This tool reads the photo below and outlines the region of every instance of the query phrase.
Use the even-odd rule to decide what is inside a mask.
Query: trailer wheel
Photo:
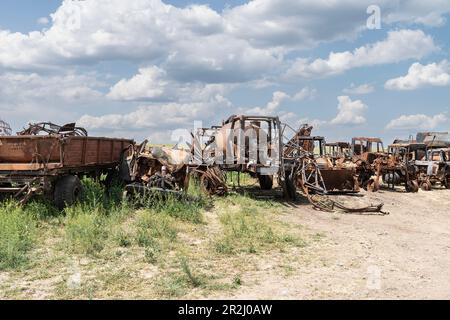
[[[54,196],[54,202],[57,208],[61,210],[67,206],[71,206],[80,199],[82,192],[82,187],[80,179],[76,176],[72,175],[68,175],[61,178],[56,182]]]
[[[273,176],[269,175],[264,175],[258,174],[258,179],[260,187],[263,190],[271,190],[273,186]]]

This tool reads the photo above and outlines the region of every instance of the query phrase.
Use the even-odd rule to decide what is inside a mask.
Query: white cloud
[[[368,94],[374,92],[375,90],[374,86],[370,84],[362,84],[357,86],[353,83],[351,83],[350,87],[344,89],[343,92],[347,94],[360,95]]]
[[[141,117],[149,121],[140,125],[153,128],[154,134],[182,122],[190,122],[193,118],[218,120],[223,115],[236,110],[225,97],[226,93],[239,83],[246,82],[241,87],[274,87],[280,84],[279,77],[289,66],[302,49],[311,49],[324,42],[355,39],[365,28],[367,6],[373,2],[369,0],[256,0],[218,12],[205,5],[191,5],[181,8],[166,4],[159,0],[112,0],[78,1],[64,0],[45,26],[39,26],[37,31],[23,33],[0,29],[0,75],[3,81],[0,87],[0,111],[21,120],[32,118],[73,120],[85,114],[84,120],[88,125],[111,135],[129,130],[119,123],[129,124]],[[420,31],[394,31],[400,39],[386,40],[323,60],[325,66],[309,66],[312,62],[305,60],[306,72],[313,75],[339,73],[354,67],[399,61],[411,56],[418,59],[435,48],[433,40]],[[420,1],[392,0],[379,0],[377,4],[382,7],[383,28],[388,29],[399,22],[404,29],[410,24],[441,25],[450,7],[450,2],[441,0]],[[304,88],[295,94],[281,94],[286,89],[280,86],[279,91],[268,104],[259,108],[261,112],[276,112],[282,116],[294,119],[293,114],[282,110],[283,104],[314,98],[314,89]],[[99,74],[70,74],[65,70],[105,70],[114,73],[126,66],[141,67],[136,75],[108,85],[98,83]],[[110,120],[117,128],[109,131],[106,119]],[[170,119],[162,113],[168,112]]]
[[[40,17],[37,21],[38,24],[43,25],[47,25],[51,22],[50,21],[47,17]]]
[[[331,124],[340,125],[354,125],[365,124],[366,120],[363,113],[367,110],[367,106],[360,100],[353,101],[347,96],[338,96],[337,98],[339,103],[338,106],[338,113],[336,117],[330,121]]]
[[[317,59],[311,62],[307,59],[299,58],[286,73],[287,78],[306,77],[304,78],[317,77],[324,77],[342,73],[350,69],[354,68],[384,64],[393,63],[410,59],[419,59],[437,50],[432,37],[419,30],[400,30],[388,32],[388,37],[384,40],[357,48],[352,52],[348,51],[342,52],[330,52],[328,59]]]
[[[254,0],[226,11],[223,15],[227,31],[238,37],[248,39],[254,46],[298,48],[311,48],[319,43],[338,40],[348,40],[355,36],[365,28],[367,17],[366,10],[368,6],[374,4],[374,0],[350,0],[340,1],[318,0]],[[409,24],[421,24],[429,26],[441,26],[445,20],[444,15],[450,11],[450,3],[445,0],[431,0],[427,1],[413,0],[377,0],[375,4],[381,8],[383,26],[396,23]]]
[[[97,79],[94,74],[88,74],[82,75],[70,72],[64,75],[52,75],[44,76],[34,73],[29,74],[21,73],[10,73],[0,74],[0,81],[2,84],[0,87],[0,102],[4,101],[49,100],[61,99],[66,102],[85,101],[102,97],[102,93],[96,89],[105,85]]]
[[[0,115],[14,127],[22,128],[28,121],[39,121],[70,122],[75,120],[81,110],[94,106],[99,110],[104,106],[104,96],[102,92],[106,85],[101,81],[96,73],[79,74],[71,71],[61,74],[49,74],[45,75],[11,72],[0,74]]]
[[[65,0],[52,16],[52,25],[43,31],[36,31],[26,34],[0,30],[0,67],[14,69],[33,70],[43,68],[53,68],[70,64],[86,64],[109,60],[117,60],[157,62],[161,68],[169,72],[171,76],[183,81],[226,82],[235,82],[246,81],[258,78],[269,70],[276,68],[280,63],[280,56],[276,52],[251,46],[249,42],[226,32],[222,16],[205,5],[192,5],[185,8],[179,8],[165,4],[158,0],[133,0],[129,1],[115,0],[77,1]]]
[[[167,77],[167,72],[159,67],[153,66],[139,69],[139,73],[129,79],[122,79],[111,88],[107,97],[116,100],[131,101],[205,101],[216,95],[223,96],[227,90],[232,85],[216,84],[205,84],[197,82],[193,83],[183,83],[172,80]]]
[[[316,89],[308,87],[305,87],[292,96],[292,100],[295,101],[301,101],[306,99],[310,99],[311,100],[315,98],[317,91]]]
[[[153,128],[157,129],[166,128],[183,128],[192,125],[195,120],[203,120],[215,116],[219,109],[226,112],[230,105],[229,100],[224,100],[190,103],[178,103],[156,104],[145,106],[141,106],[129,113],[119,114],[109,114],[98,116],[84,115],[77,121],[78,125],[83,126],[89,129],[98,130],[103,130],[112,129],[116,130],[123,129],[142,129]]]
[[[316,89],[308,87],[304,87],[292,96],[282,91],[275,91],[272,96],[272,100],[264,107],[257,107],[245,110],[240,110],[249,114],[258,115],[274,115],[280,112],[280,108],[283,102],[288,101],[294,101],[296,102],[308,99],[314,99],[316,94]],[[281,116],[287,117],[288,113],[281,111]]]
[[[181,9],[158,0],[111,0],[79,1],[65,0],[51,17],[51,25],[43,31],[34,31],[27,34],[0,30],[0,66],[7,68],[25,69],[48,68],[70,64],[85,64],[108,60],[145,61],[147,65],[155,63],[179,79],[197,80],[211,82],[226,82],[247,81],[259,78],[270,70],[276,70],[285,54],[293,50],[311,48],[322,42],[353,39],[364,29],[367,16],[366,9],[373,1],[366,0],[329,1],[325,0],[256,0],[218,12],[204,5],[190,5]],[[444,0],[415,1],[399,0],[380,0],[376,3],[382,8],[383,22],[389,24],[400,22],[404,24],[416,23],[433,24],[444,19],[443,14],[450,12],[450,3]],[[400,43],[408,47],[407,39]]]
[[[412,90],[427,86],[446,86],[450,85],[450,63],[446,60],[444,60],[439,63],[432,63],[427,65],[423,65],[417,62],[412,64],[409,69],[407,75],[389,80],[385,83],[385,88],[391,90]]]
[[[383,18],[383,23],[391,24],[392,23],[407,23],[420,24],[431,27],[438,27],[443,25],[446,21],[445,14],[449,12],[450,8],[450,2],[446,0],[435,0],[431,1],[413,0],[407,0],[405,1],[388,1],[391,3],[385,4],[381,4],[382,11],[384,11]],[[375,3],[379,5],[379,2]]]
[[[405,129],[426,130],[430,130],[434,129],[440,125],[445,123],[449,120],[445,114],[441,113],[442,114],[437,114],[433,116],[428,116],[423,114],[407,115],[402,115],[398,118],[392,120],[387,124],[386,129]]]

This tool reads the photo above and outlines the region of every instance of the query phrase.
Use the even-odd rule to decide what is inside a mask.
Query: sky
[[[0,118],[10,123],[14,131],[18,131],[30,122],[49,121],[61,124],[73,122],[88,129],[90,135],[135,138],[138,142],[146,138],[155,143],[170,143],[175,129],[192,129],[195,121],[201,121],[204,126],[216,125],[233,114],[276,115],[294,128],[308,122],[314,126],[314,135],[324,135],[328,141],[348,141],[355,136],[382,137],[387,145],[395,138],[405,139],[419,131],[449,131],[450,83],[449,35],[450,1],[444,0],[369,0],[258,0],[248,1],[166,0],[40,0],[2,0],[0,6]]]

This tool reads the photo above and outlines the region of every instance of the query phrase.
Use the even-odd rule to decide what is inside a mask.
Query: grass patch
[[[28,261],[27,253],[31,248],[33,244],[35,228],[36,224],[33,218],[25,212],[23,208],[19,207],[17,203],[10,201],[12,202],[0,203],[0,270],[18,268]]]
[[[65,228],[68,247],[73,253],[82,253],[92,255],[99,253],[104,247],[105,240],[107,239],[108,235],[107,221],[105,217],[97,212],[86,213],[81,207],[73,207],[67,209],[68,213]]]
[[[176,240],[177,231],[174,225],[175,223],[173,218],[169,216],[159,214],[155,212],[147,210],[143,210],[138,213],[136,221],[136,233],[135,238],[137,245],[144,248],[144,258],[146,262],[154,264],[159,260],[161,253],[166,251]]]
[[[134,198],[131,201],[135,207],[142,207],[155,212],[161,215],[164,215],[179,219],[183,221],[195,223],[203,223],[203,218],[202,214],[203,210],[207,204],[206,198],[202,197],[188,197],[181,199],[178,195],[165,194],[161,194],[157,192],[153,192],[141,197]]]
[[[195,287],[199,287],[203,282],[201,279],[193,274],[189,265],[186,258],[184,256],[181,260],[181,267],[183,272],[186,277],[186,278],[191,285],[191,286]]]
[[[219,217],[223,230],[223,234],[219,239],[214,242],[214,248],[217,253],[224,254],[233,254],[242,252],[255,253],[264,248],[269,249],[272,247],[277,247],[281,249],[286,244],[297,246],[305,245],[302,240],[290,234],[284,233],[281,229],[281,224],[272,219],[274,214],[279,208],[279,204],[269,201],[258,201],[246,196],[236,195],[222,201],[221,205],[222,209]]]
[[[25,205],[23,209],[26,213],[28,215],[32,217],[36,220],[44,221],[48,221],[48,220],[59,216],[62,213],[57,209],[54,206],[50,201],[44,200],[33,200]]]

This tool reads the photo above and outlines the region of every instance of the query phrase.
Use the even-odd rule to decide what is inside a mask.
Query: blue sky
[[[60,1],[5,0],[0,3],[0,116],[18,130],[30,121],[76,122],[88,128],[92,135],[127,136],[140,140],[148,137],[155,142],[169,142],[173,129],[192,127],[194,121],[200,120],[207,126],[216,124],[231,114],[242,113],[276,114],[295,127],[308,121],[316,127],[315,134],[325,135],[328,140],[350,140],[352,136],[380,136],[389,144],[395,137],[404,138],[421,130],[449,131],[450,90],[449,33],[450,3],[446,1],[377,1],[381,12],[381,30],[371,30],[366,27],[367,8],[373,1],[344,1],[336,3],[323,0],[185,1],[134,0]]]

